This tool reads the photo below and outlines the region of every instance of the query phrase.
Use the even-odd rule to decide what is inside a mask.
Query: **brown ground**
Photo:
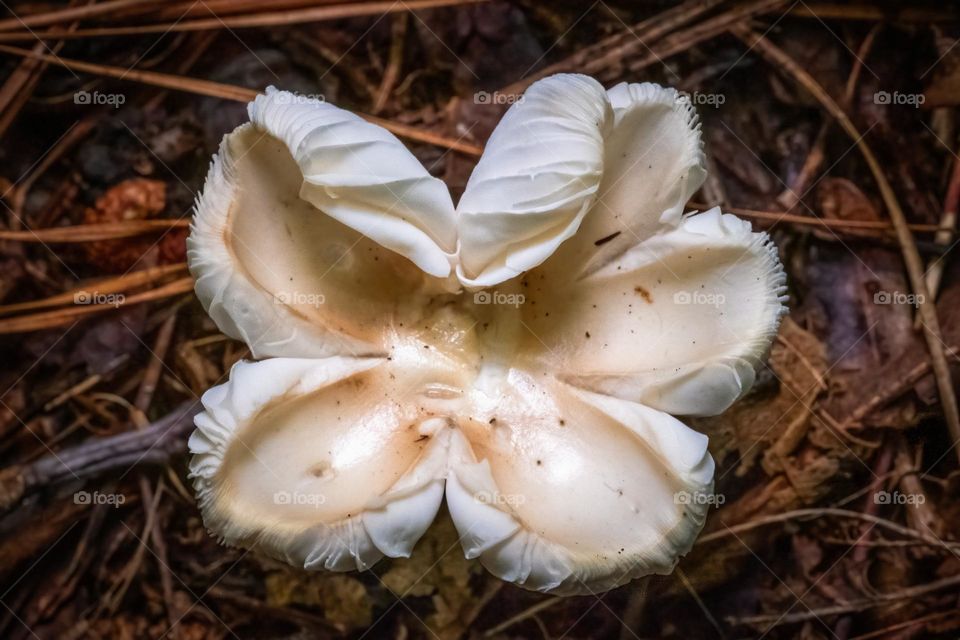
[[[960,14],[942,2],[663,1],[574,3],[491,2],[406,12],[404,3],[347,7],[339,19],[285,12],[333,6],[342,0],[259,2],[230,0],[87,3],[13,2],[0,22],[0,392],[0,636],[52,638],[360,638],[956,638],[960,630],[960,510],[956,421],[938,392],[960,374],[960,275],[952,255],[956,235],[932,231],[957,208],[960,185],[956,116],[960,93]],[[185,222],[220,136],[244,120],[243,101],[268,84],[312,94],[410,129],[406,142],[459,194],[489,132],[507,106],[474,99],[477,91],[515,95],[538,76],[558,70],[588,72],[604,82],[652,80],[698,94],[711,176],[695,205],[720,203],[772,233],[788,271],[792,310],[752,393],[724,416],[693,422],[710,435],[722,505],[712,513],[697,546],[672,575],[641,580],[602,596],[555,599],[505,585],[450,550],[457,537],[448,519],[440,518],[409,561],[385,561],[368,574],[305,574],[253,555],[221,547],[204,531],[186,480],[185,439],[192,425],[182,415],[246,350],[219,334],[194,297],[184,263]],[[876,303],[883,292],[917,293],[917,276],[933,262],[943,267],[935,298],[916,331],[914,305]],[[61,41],[64,31],[190,23],[205,21],[205,30],[138,34],[96,33]],[[123,295],[123,304],[74,304],[74,293],[99,280],[98,290]],[[123,504],[77,505],[78,491],[121,496]],[[78,91],[115,96],[112,104],[84,104]],[[64,70],[64,59],[105,65]],[[60,14],[66,6],[93,8],[89,15]],[[254,19],[246,28],[230,22],[241,15]],[[140,72],[164,73],[167,85]]]

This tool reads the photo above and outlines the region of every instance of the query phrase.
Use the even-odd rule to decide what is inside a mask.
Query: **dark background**
[[[932,233],[957,210],[960,181],[956,120],[960,91],[960,15],[952,3],[779,1],[595,2],[371,3],[141,0],[137,2],[0,2],[0,499],[0,636],[7,638],[838,638],[956,638],[960,628],[959,456],[931,368],[933,353],[960,375],[960,285],[953,232]],[[245,91],[271,85],[314,95],[413,131],[403,140],[459,196],[486,138],[510,101],[533,79],[557,71],[587,72],[608,86],[623,80],[660,82],[690,92],[699,104],[711,176],[691,207],[720,204],[772,233],[787,269],[791,312],[752,393],[723,416],[693,422],[710,436],[722,505],[712,512],[697,546],[672,575],[643,579],[599,597],[552,598],[502,583],[462,557],[453,526],[443,512],[409,561],[383,561],[367,574],[311,574],[218,544],[204,532],[186,477],[187,409],[247,351],[219,334],[192,294],[183,247],[192,204],[221,136],[245,120]],[[903,255],[911,244],[943,274],[935,293],[941,331],[933,350],[918,327]],[[78,304],[74,296],[92,283],[124,303]],[[866,158],[872,152],[894,192],[885,196]],[[912,239],[892,233],[897,208],[911,226]]]

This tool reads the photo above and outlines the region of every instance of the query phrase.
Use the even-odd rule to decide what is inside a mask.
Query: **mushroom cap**
[[[192,476],[207,527],[226,543],[256,549],[306,569],[366,569],[383,556],[407,557],[436,514],[444,495],[467,557],[477,558],[495,575],[529,589],[562,594],[597,593],[650,573],[668,573],[693,544],[712,502],[714,464],[705,437],[671,416],[719,414],[750,389],[785,311],[785,277],[772,241],[744,221],[717,209],[685,215],[682,208],[706,177],[698,121],[687,97],[653,84],[622,84],[606,91],[591,77],[561,74],[534,83],[497,126],[458,204],[391,134],[340,108],[271,89],[250,104],[251,121],[225,136],[198,203],[187,254],[198,297],[223,332],[246,343],[259,362],[240,362],[227,382],[206,392],[190,445]]]

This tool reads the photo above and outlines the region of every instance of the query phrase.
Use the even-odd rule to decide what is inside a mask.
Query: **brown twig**
[[[84,118],[71,127],[57,142],[30,173],[16,184],[11,191],[11,198],[13,205],[13,217],[10,226],[15,229],[19,228],[23,222],[23,206],[33,185],[50,167],[90,133],[93,129],[95,122],[94,118]]]
[[[945,3],[941,9],[908,6],[900,7],[890,4],[858,4],[834,2],[803,2],[791,7],[791,15],[806,18],[814,18],[820,21],[830,19],[884,21],[892,23],[925,23],[957,20],[960,16],[956,11],[946,10],[950,6]]]
[[[688,0],[682,4],[662,12],[624,29],[594,44],[579,50],[565,59],[550,65],[502,89],[501,93],[509,95],[520,94],[533,82],[553,74],[568,71],[592,74],[604,69],[617,62],[632,55],[641,48],[648,48],[659,39],[717,6],[723,0]]]
[[[736,207],[722,207],[726,211],[744,217],[778,223],[785,223],[826,228],[840,232],[851,229],[856,230],[871,230],[893,232],[895,228],[891,222],[883,221],[832,219],[818,218],[800,214],[793,214],[786,212],[776,212]],[[910,224],[909,229],[916,232],[929,233],[936,232],[940,229],[939,225],[927,224]],[[700,210],[708,209],[716,205],[694,202],[689,202],[687,206]]]
[[[927,583],[887,593],[880,593],[868,598],[863,598],[840,604],[824,607],[810,608],[805,611],[783,615],[768,614],[738,618],[727,617],[732,624],[763,625],[777,626],[802,622],[828,616],[859,612],[894,602],[920,597],[941,590],[960,585],[960,574]]]
[[[152,489],[146,474],[140,473],[138,478],[144,506],[151,505],[151,510],[147,512],[147,522],[152,523],[148,531],[153,544],[161,579],[161,588],[172,636],[175,636],[174,626],[178,619],[174,602],[172,577],[167,555],[166,546],[158,516],[159,502],[163,492],[163,481],[162,477],[157,481],[156,492]],[[164,359],[171,343],[176,322],[176,315],[172,314],[161,324],[152,348],[150,361],[140,383],[134,403],[135,408],[145,422],[164,364]]]
[[[943,205],[943,211],[938,229],[933,241],[942,246],[948,245],[956,233],[958,211],[960,211],[960,158],[955,158],[951,175]],[[926,280],[928,289],[931,296],[936,297],[939,289],[944,268],[944,260],[941,256],[931,262],[926,273]],[[918,315],[917,320],[919,325],[920,316]]]
[[[124,238],[156,232],[162,232],[174,228],[185,228],[190,226],[190,219],[159,219],[157,220],[137,220],[92,224],[85,224],[24,231],[18,230],[0,230],[0,240],[27,242],[58,243],[80,243]]]
[[[378,89],[372,110],[373,115],[379,114],[384,109],[399,76],[403,60],[404,47],[409,21],[409,13],[401,13],[394,16],[392,24],[392,35],[387,66]]]
[[[721,639],[727,637],[716,618],[712,614],[697,591],[684,572],[679,567],[675,570],[678,578],[681,583],[710,624],[715,630]]]
[[[153,4],[151,0],[108,0],[104,2],[77,7],[70,7],[47,12],[22,15],[0,21],[0,31],[18,30],[51,25],[75,20],[79,20],[108,14],[138,5],[144,5]]]
[[[865,634],[857,635],[849,640],[871,640],[874,638],[890,638],[890,632],[904,629],[947,617],[956,616],[960,615],[960,610],[954,609],[930,614],[911,619],[906,621],[890,625]]]
[[[55,31],[0,33],[0,42],[17,42],[51,38],[72,39],[123,36],[216,30],[286,26],[400,12],[482,3],[490,0],[408,0],[402,2],[388,1],[363,2],[280,11],[265,11],[248,15],[216,17],[157,24],[81,29],[62,34]]]
[[[733,25],[742,24],[750,18],[771,12],[786,4],[786,0],[755,0],[733,5],[731,9],[712,18],[666,37],[644,56],[629,62],[628,67],[630,71],[636,73],[654,64],[663,63],[664,59],[685,51],[698,44],[719,36],[729,30]]]
[[[889,473],[894,457],[894,445],[888,442],[875,461],[873,473],[874,479],[869,488],[868,494],[864,500],[863,513],[870,516],[876,516],[879,509],[879,502],[876,498],[877,492],[883,488],[883,478]],[[864,543],[868,543],[876,525],[865,522],[860,526],[860,533],[856,541],[857,546],[852,553],[852,564],[859,567],[868,559],[869,549]],[[850,617],[843,617],[838,622],[835,629],[836,640],[845,640],[849,635],[851,621]]]
[[[66,325],[90,315],[117,309],[121,306],[127,307],[134,304],[153,301],[188,292],[193,290],[194,282],[192,277],[185,277],[148,291],[127,296],[111,304],[91,304],[83,303],[73,307],[9,318],[0,320],[0,334],[32,332]]]
[[[796,206],[812,181],[814,176],[826,157],[824,149],[826,144],[827,136],[832,123],[828,121],[821,124],[820,128],[813,144],[800,170],[791,182],[789,188],[785,189],[777,198],[778,202],[789,211]],[[882,23],[878,23],[872,27],[861,43],[854,57],[854,63],[846,82],[843,103],[846,108],[850,108],[863,67],[878,34],[882,27]]]
[[[178,263],[131,272],[122,276],[112,277],[92,281],[74,289],[43,299],[0,306],[0,316],[37,309],[59,306],[74,303],[76,295],[93,290],[100,294],[109,294],[127,291],[149,284],[155,283],[170,275],[185,271],[187,267],[186,263]]]
[[[289,620],[299,624],[316,627],[342,634],[346,631],[342,623],[333,623],[320,616],[288,607],[272,606],[259,599],[249,597],[215,585],[209,588],[208,592],[211,597],[226,601],[238,606],[247,612],[254,611],[273,618]]]
[[[719,530],[700,536],[694,544],[698,546],[719,540],[723,538],[766,526],[796,520],[803,520],[824,517],[839,517],[860,520],[897,533],[952,552],[960,549],[960,543],[946,541],[905,526],[896,523],[890,520],[862,512],[831,507],[798,509],[764,516],[733,526],[725,526],[723,530]]]
[[[845,429],[863,426],[862,421],[874,411],[891,402],[908,391],[924,376],[928,374],[931,368],[931,361],[924,361],[914,367],[909,371],[894,379],[893,383],[874,395],[851,412],[841,425]],[[956,357],[960,351],[957,347],[950,347],[944,352],[947,357]]]
[[[176,315],[170,315],[160,326],[151,354],[151,358],[137,392],[134,405],[141,413],[145,415],[150,405],[164,366],[164,358],[170,346],[176,322]]]
[[[517,624],[565,600],[560,597],[552,597],[541,601],[491,628],[483,632],[483,638],[490,638],[499,634]]]

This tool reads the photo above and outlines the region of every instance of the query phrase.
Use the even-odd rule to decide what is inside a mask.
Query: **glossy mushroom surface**
[[[445,498],[467,556],[478,558],[493,574],[527,588],[562,594],[597,593],[650,573],[668,573],[692,545],[705,520],[713,487],[713,464],[705,438],[672,416],[719,414],[750,388],[784,312],[784,274],[768,236],[718,209],[684,216],[683,207],[705,178],[698,122],[687,97],[655,85],[622,85],[606,90],[586,76],[557,75],[534,83],[501,120],[456,208],[442,182],[432,177],[393,135],[343,110],[272,89],[250,104],[251,122],[226,135],[199,200],[188,255],[199,298],[223,332],[247,343],[258,362],[238,363],[226,383],[207,391],[191,444],[193,480],[208,529],[228,543],[254,548],[307,569],[366,569],[383,556],[408,556]]]

